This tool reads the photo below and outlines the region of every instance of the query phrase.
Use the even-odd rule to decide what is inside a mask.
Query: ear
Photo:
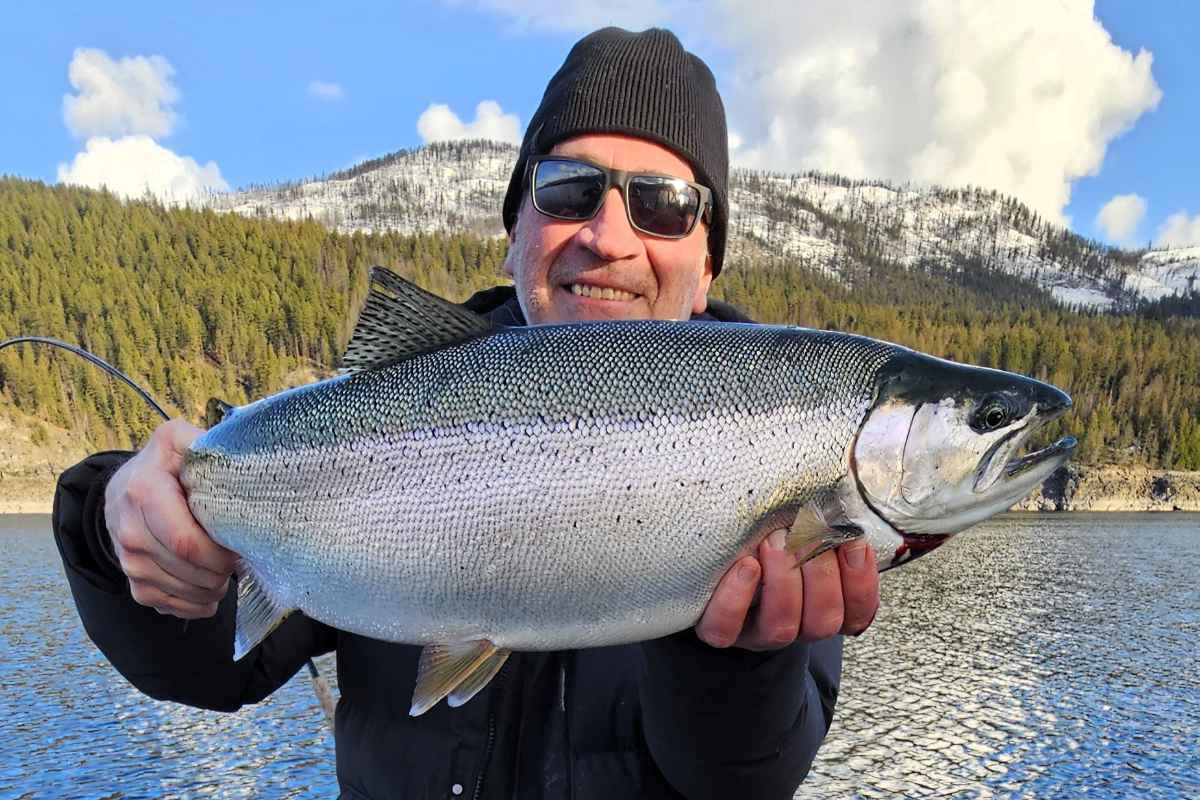
[[[520,224],[521,216],[519,212],[517,217],[513,224],[512,229],[507,233],[508,247],[504,261],[502,265],[502,270],[510,279],[514,279],[514,266],[513,264],[517,230]]]
[[[713,279],[713,264],[711,254],[706,254],[703,272],[700,276],[697,284],[693,300],[692,315],[703,314],[707,307],[707,294],[711,286]]]

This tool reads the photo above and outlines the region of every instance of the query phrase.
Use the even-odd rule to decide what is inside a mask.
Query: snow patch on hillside
[[[997,270],[1037,282],[1062,303],[1106,310],[1135,296],[1151,300],[1200,288],[1200,247],[1150,251],[1138,257],[1074,237],[1044,221],[1012,199],[986,190],[886,184],[817,174],[779,174],[737,169],[731,173],[728,259],[769,256],[795,262],[837,278],[866,258],[890,260],[911,267]],[[471,232],[483,235],[504,235],[499,212],[517,154],[515,146],[490,142],[454,142],[396,153],[326,178],[212,196],[204,203],[212,208],[247,215],[297,220],[311,219],[340,232]]]

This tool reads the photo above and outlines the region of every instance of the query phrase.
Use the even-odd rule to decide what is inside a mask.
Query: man
[[[294,614],[240,663],[230,659],[235,598],[228,589],[236,555],[213,543],[191,516],[177,478],[184,452],[200,430],[176,420],[160,427],[137,455],[106,453],[91,457],[61,476],[54,517],[56,535],[86,631],[123,675],[150,696],[227,711],[269,695],[315,654],[337,650],[341,693],[336,719],[338,777],[344,797],[523,797],[789,797],[808,770],[831,721],[840,671],[841,633],[861,633],[875,615],[878,587],[873,556],[864,543],[851,543],[797,567],[777,531],[724,575],[696,629],[642,644],[568,652],[515,654],[483,693],[457,710],[442,703],[417,719],[407,714],[419,648],[368,640]],[[745,319],[725,305],[708,308],[707,291],[722,265],[727,219],[727,142],[723,108],[708,68],[667,32],[604,29],[579,41],[552,80],[526,135],[503,206],[511,245],[505,267],[516,286],[480,293],[466,305],[502,324],[645,318]]]

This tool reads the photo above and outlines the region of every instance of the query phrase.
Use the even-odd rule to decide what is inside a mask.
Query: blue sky
[[[1200,59],[1194,46],[1200,9],[1185,0],[1143,2],[1068,0],[1054,14],[1039,0],[984,4],[936,0],[925,4],[812,1],[781,12],[779,3],[728,3],[724,0],[612,0],[601,11],[577,0],[422,0],[406,3],[363,2],[264,4],[222,2],[168,4],[114,0],[108,4],[14,4],[0,22],[0,173],[58,181],[60,164],[77,183],[121,167],[113,159],[152,161],[233,187],[313,176],[470,128],[481,100],[495,103],[491,130],[515,139],[526,124],[548,79],[580,34],[608,21],[633,27],[665,23],[712,66],[727,103],[738,163],[788,170],[816,167],[867,177],[995,186],[1090,237],[1138,245],[1162,238],[1169,217],[1175,244],[1200,243],[1200,166],[1193,143],[1200,124]],[[119,96],[105,96],[108,77],[131,76],[135,60],[151,76]],[[147,100],[141,117],[118,106],[164,85],[170,97]],[[99,138],[141,137],[138,148],[98,150]],[[64,96],[82,97],[90,91],[92,105],[65,112]],[[91,83],[73,85],[69,71],[75,59]],[[1096,218],[1106,203],[1133,194],[1110,207],[1103,226]],[[427,115],[421,132],[417,121],[436,103],[449,109]],[[80,60],[80,48],[99,51]]]

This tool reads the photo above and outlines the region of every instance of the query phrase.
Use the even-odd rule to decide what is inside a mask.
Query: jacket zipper
[[[489,710],[488,725],[488,737],[483,758],[472,795],[472,800],[481,800],[483,784],[494,746],[496,735],[496,724],[497,708],[500,704],[508,665],[507,662],[501,669],[494,679],[494,696]]]

